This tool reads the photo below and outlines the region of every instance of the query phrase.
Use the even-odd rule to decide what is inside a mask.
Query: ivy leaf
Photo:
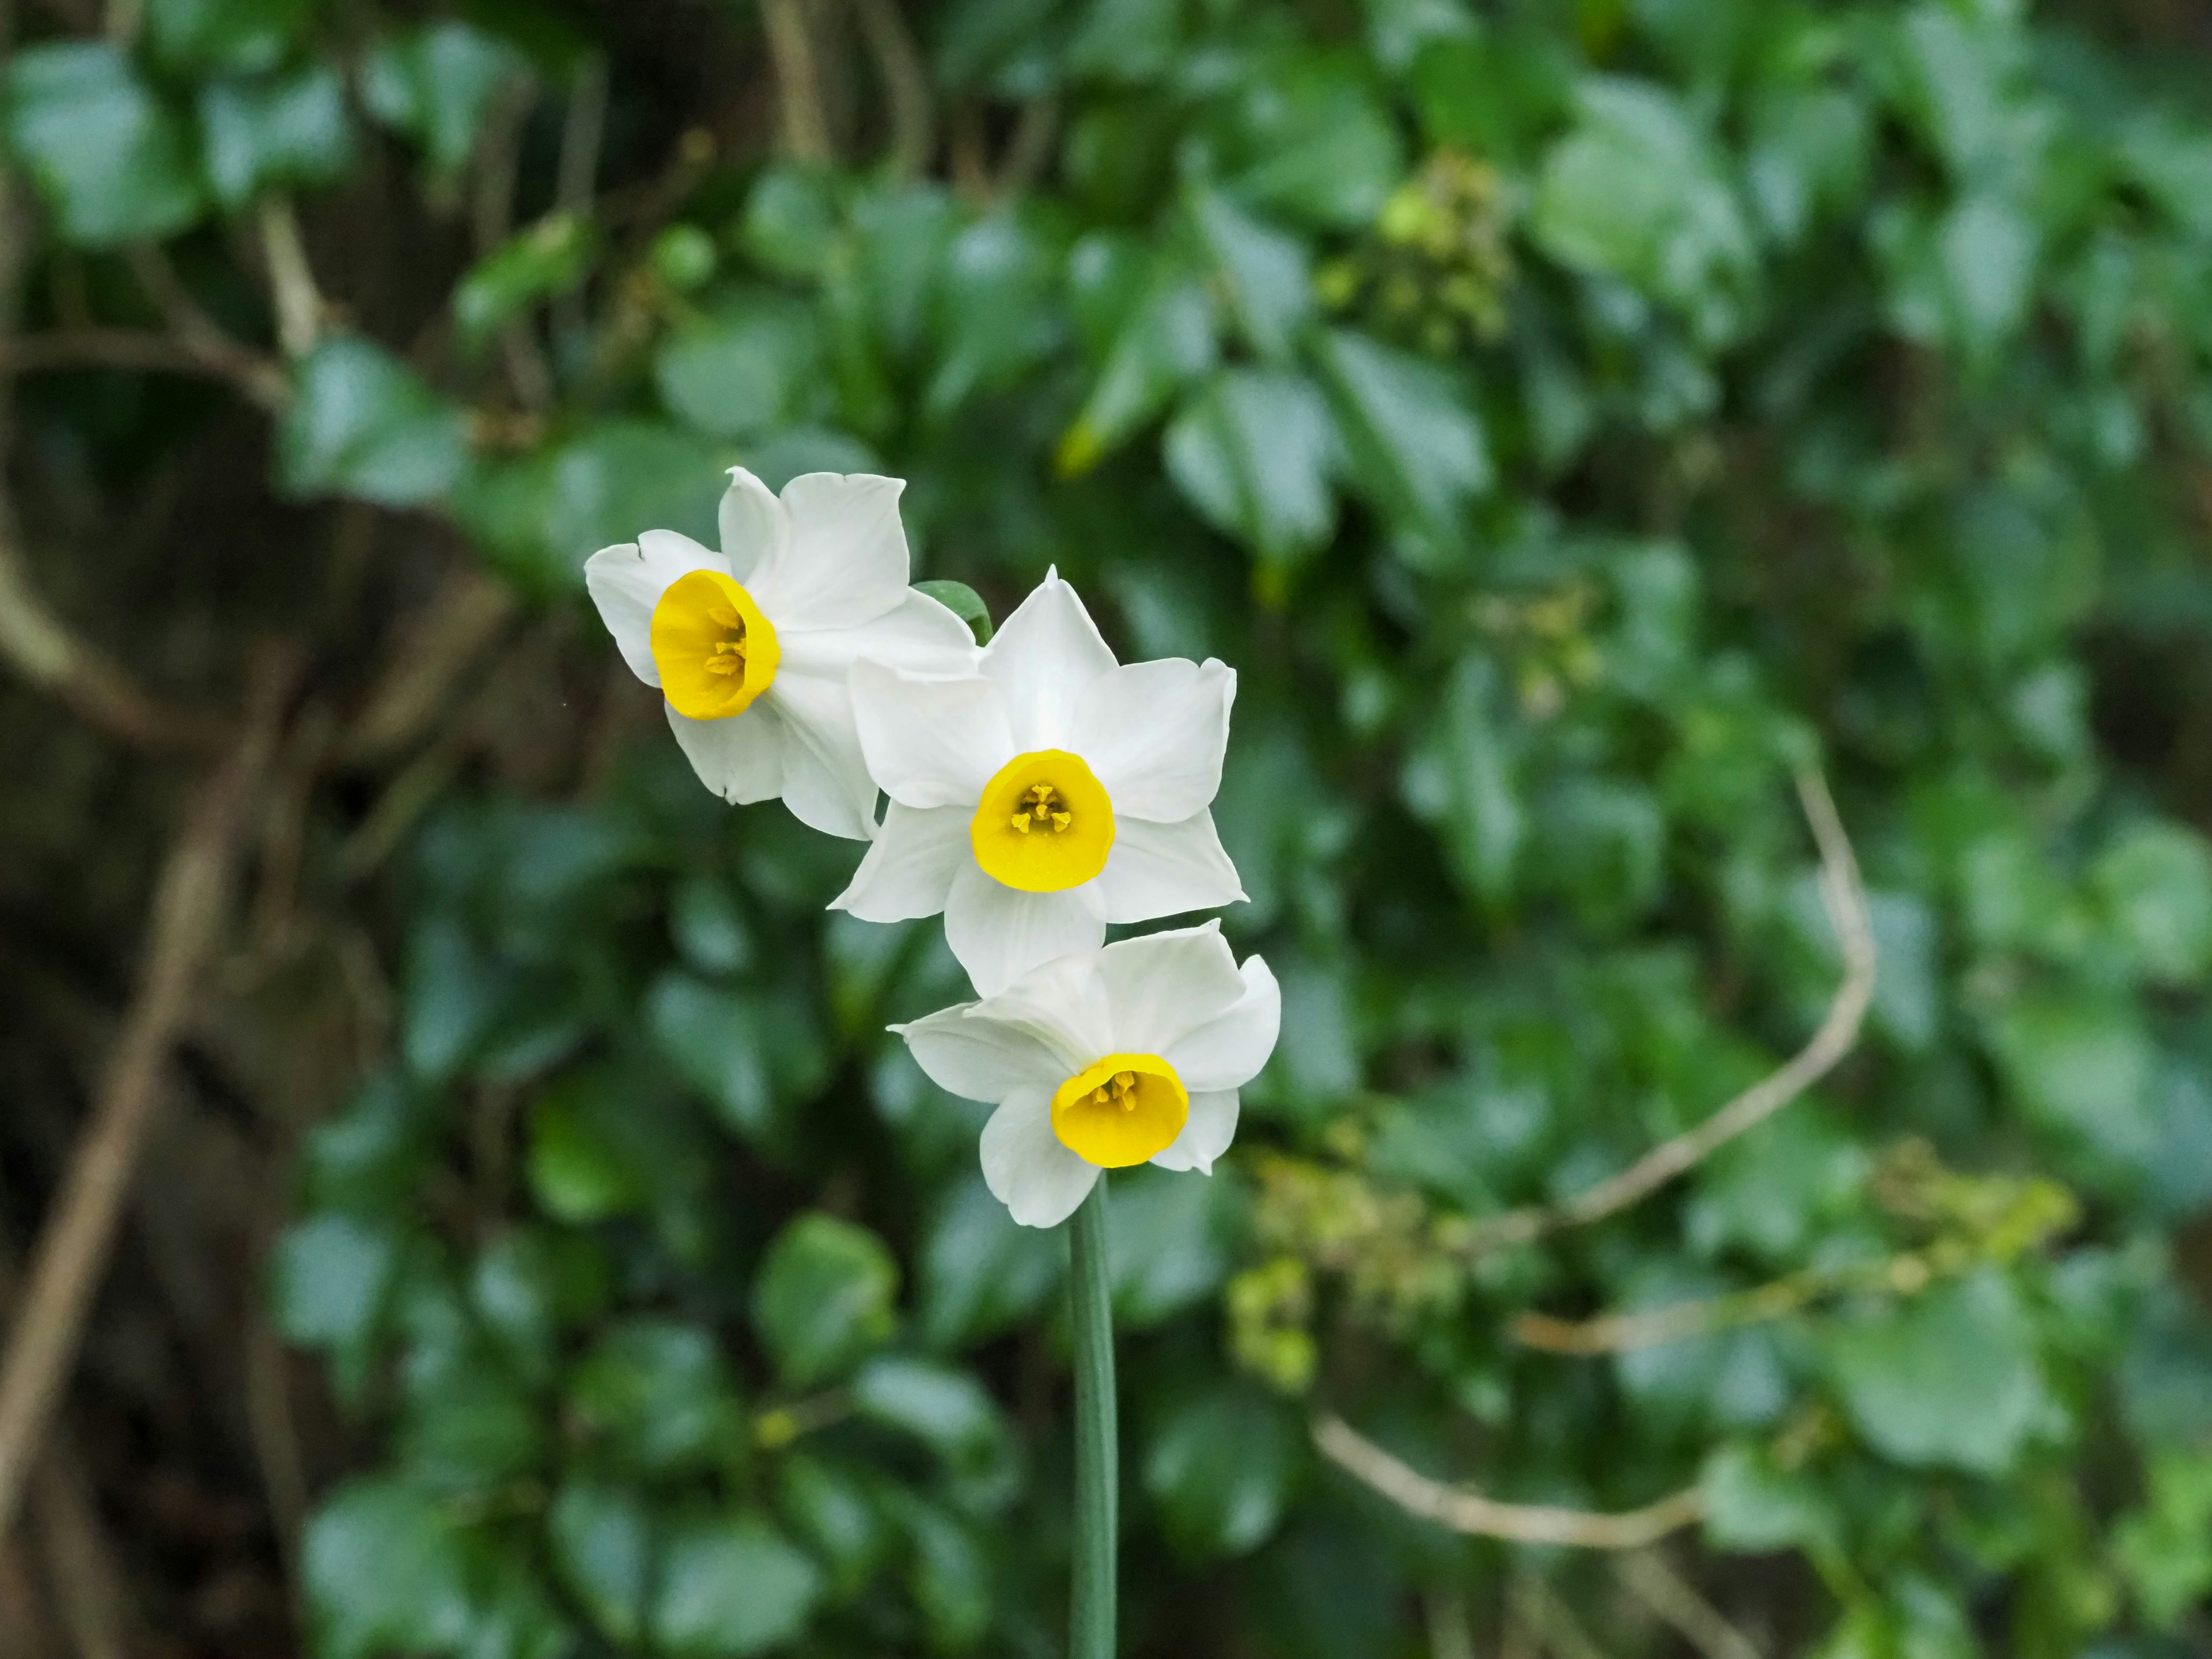
[[[684,1659],[742,1659],[796,1639],[809,1622],[823,1589],[821,1571],[767,1521],[753,1514],[729,1516],[698,1515],[678,1521],[669,1530],[659,1568],[651,1624],[657,1650]]]
[[[495,332],[533,305],[578,286],[592,269],[599,246],[592,222],[578,214],[556,211],[508,239],[472,265],[454,291],[453,304],[457,332],[465,349],[479,350]]]
[[[206,172],[219,202],[235,209],[271,187],[319,185],[337,179],[354,161],[353,137],[339,76],[325,65],[291,73],[253,79],[210,82],[201,89],[199,108]]]
[[[456,174],[473,152],[479,131],[501,85],[524,70],[521,55],[496,38],[458,20],[446,20],[384,38],[372,50],[364,66],[361,88],[365,104],[381,120],[420,144],[435,173]]]
[[[1346,453],[1346,480],[1389,520],[1409,560],[1427,568],[1455,562],[1466,549],[1465,504],[1490,489],[1493,477],[1482,428],[1450,377],[1438,368],[1350,331],[1331,331],[1320,337],[1316,356]]]
[[[82,246],[101,247],[170,235],[197,220],[204,206],[204,191],[179,122],[139,76],[129,58],[108,42],[40,43],[18,51],[8,65],[3,89],[7,142],[55,213],[62,237]]]
[[[931,580],[913,584],[917,590],[944,605],[968,625],[978,645],[988,643],[994,629],[986,604],[975,590],[963,583],[947,580]]]
[[[811,1387],[845,1370],[892,1334],[898,1276],[896,1263],[879,1238],[866,1229],[817,1211],[801,1215],[786,1226],[771,1246],[754,1286],[754,1322],[787,1387]]]
[[[1334,532],[1337,507],[1328,476],[1338,444],[1326,402],[1310,381],[1299,375],[1241,368],[1224,371],[1184,407],[1164,436],[1164,452],[1169,474],[1185,496],[1216,528],[1251,547],[1261,557],[1280,566],[1299,562],[1323,545]]]
[[[381,347],[357,336],[336,336],[320,343],[297,368],[295,389],[277,433],[278,475],[283,489],[294,495],[343,495],[386,507],[414,507],[441,497],[455,487],[469,464],[466,428],[462,412],[437,397],[414,373]]]

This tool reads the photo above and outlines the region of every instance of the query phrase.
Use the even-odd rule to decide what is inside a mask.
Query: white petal
[[[909,588],[904,599],[884,614],[856,628],[798,631],[780,635],[781,672],[801,672],[843,678],[855,660],[866,659],[913,673],[941,676],[973,675],[979,653],[969,626],[939,602]]]
[[[1245,991],[1235,1005],[1159,1052],[1174,1067],[1194,1100],[1198,1091],[1236,1089],[1250,1081],[1264,1066],[1277,1042],[1280,1016],[1280,993],[1277,981],[1263,960],[1256,955],[1248,957],[1240,971]]]
[[[661,684],[650,649],[650,618],[666,587],[681,576],[702,568],[727,571],[723,557],[676,532],[647,531],[637,543],[605,547],[588,557],[583,568],[587,590],[627,665],[648,685]]]
[[[889,923],[933,915],[944,909],[957,869],[974,856],[969,832],[971,814],[964,808],[916,809],[893,800],[882,826],[848,887],[828,908],[847,911],[869,922]]]
[[[1181,823],[1165,823],[1116,817],[1115,844],[1096,883],[1106,920],[1115,924],[1131,923],[1215,908],[1246,899],[1235,868],[1219,840],[1210,811],[1203,811]]]
[[[665,705],[672,731],[703,785],[730,804],[749,804],[772,799],[783,792],[785,779],[784,754],[789,734],[781,714],[764,702],[758,702],[740,714],[709,721],[691,719]]]
[[[789,539],[788,520],[776,497],[757,476],[741,466],[730,469],[731,483],[720,501],[718,514],[720,543],[732,574],[740,583],[749,583],[757,568],[780,560]]]
[[[957,874],[945,912],[946,941],[981,996],[994,996],[1030,969],[1066,953],[1096,949],[1103,939],[1104,923],[1085,887],[1050,893],[1030,893],[1003,886],[970,860]]]
[[[921,809],[960,806],[973,813],[988,780],[1016,753],[1000,688],[985,678],[927,678],[908,676],[863,659],[850,668],[850,692],[863,751],[878,784],[894,799]]]
[[[1062,1222],[1081,1205],[1100,1173],[1060,1142],[1050,1124],[1049,1091],[1038,1089],[1021,1091],[1006,1100],[985,1126],[981,1140],[981,1161],[988,1187],[1022,1225],[1048,1228]]]
[[[1130,817],[1176,823],[1206,809],[1218,793],[1237,682],[1235,672],[1214,659],[1200,665],[1182,658],[1121,665],[1092,681],[1078,701],[1066,746],[1081,755],[1109,791],[1117,817]]]
[[[941,1088],[963,1097],[996,1103],[1023,1089],[1042,1089],[1048,1097],[1072,1073],[1066,1059],[1027,1028],[976,1016],[977,1003],[957,1005],[893,1030],[903,1038],[924,1073]]]
[[[908,586],[908,550],[897,509],[903,481],[872,475],[812,473],[794,477],[784,487],[780,503],[788,522],[787,540],[756,567],[746,586],[778,632],[854,628],[884,614],[900,603]]]
[[[1072,586],[1061,580],[1053,572],[1000,626],[981,653],[981,671],[996,681],[1005,692],[1017,752],[1072,746],[1067,740],[1079,696],[1092,682],[1115,667],[1115,661]]]
[[[1240,1108],[1238,1094],[1234,1089],[1191,1093],[1188,1103],[1188,1117],[1176,1140],[1149,1161],[1171,1171],[1195,1170],[1210,1176],[1213,1162],[1225,1152],[1234,1139]]]
[[[1231,948],[1220,934],[1218,921],[1200,927],[1123,940],[1105,948],[1096,959],[1096,969],[1111,1010],[1114,1050],[1167,1056],[1173,1046],[1202,1026],[1228,1012],[1246,993]]]
[[[1057,957],[1025,973],[1005,990],[977,1004],[978,1018],[988,1018],[1029,1031],[1062,1060],[1064,1067],[1054,1081],[1055,1086],[1117,1048],[1111,1003],[1097,969],[1100,953],[1085,948]]]
[[[873,836],[876,789],[862,755],[846,689],[834,681],[779,673],[755,708],[772,706],[783,719],[786,730],[782,797],[792,814],[811,827],[844,838],[866,840]]]

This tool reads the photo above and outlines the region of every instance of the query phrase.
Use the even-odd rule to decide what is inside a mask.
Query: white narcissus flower
[[[946,940],[981,995],[993,996],[1039,962],[1100,945],[1107,923],[1132,923],[1213,908],[1245,897],[1208,811],[1218,786],[1237,677],[1218,660],[1163,659],[1119,666],[1073,590],[1052,573],[981,650],[976,671],[961,678],[923,678],[883,660],[857,662],[851,675],[854,711],[869,769],[890,801],[881,831],[836,907],[872,921],[890,922],[944,913]]]
[[[641,680],[663,690],[672,732],[703,783],[730,803],[752,803],[779,796],[802,823],[835,836],[865,840],[873,834],[876,792],[854,727],[847,676],[857,657],[938,675],[972,672],[977,654],[969,627],[943,605],[908,586],[909,555],[897,507],[903,481],[871,475],[805,474],[791,479],[779,498],[750,471],[737,467],[720,507],[720,554],[673,531],[647,531],[635,544],[604,548],[586,562],[586,585],[627,663]]]
[[[1210,1171],[1235,1136],[1241,1087],[1261,1071],[1275,1043],[1279,1023],[1279,988],[1261,957],[1249,957],[1240,970],[1215,921],[1197,928],[1158,933],[1060,957],[1032,970],[1001,993],[896,1028],[930,1079],[951,1093],[998,1104],[981,1138],[981,1164],[988,1187],[1023,1225],[1056,1225],[1079,1206],[1102,1170],[1150,1162],[1169,1170]]]

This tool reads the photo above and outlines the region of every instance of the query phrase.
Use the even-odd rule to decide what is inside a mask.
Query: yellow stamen
[[[781,660],[776,632],[741,585],[717,571],[691,571],[668,586],[655,607],[650,624],[650,647],[668,703],[680,714],[700,720],[726,718],[742,713],[769,686]]]
[[[1182,1132],[1188,1115],[1188,1096],[1173,1066],[1157,1055],[1116,1053],[1064,1082],[1052,1099],[1052,1121],[1056,1138],[1084,1160],[1103,1168],[1122,1168],[1145,1162],[1173,1143]]]
[[[987,784],[971,827],[971,842],[980,867],[1004,885],[1031,892],[1059,891],[1091,879],[1103,869],[1115,837],[1115,816],[1108,793],[1081,757],[1062,750],[1041,750],[1018,756]]]

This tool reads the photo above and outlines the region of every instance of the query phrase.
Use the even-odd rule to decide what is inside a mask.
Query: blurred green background
[[[237,820],[238,897],[191,989],[149,1151],[22,1522],[0,1547],[0,1653],[677,1659],[1060,1652],[1072,1486],[1061,1237],[1015,1228],[980,1182],[977,1108],[934,1091],[882,1027],[964,994],[934,922],[880,929],[823,913],[860,850],[705,793],[581,598],[581,558],[653,526],[710,534],[722,467],[899,474],[918,575],[969,582],[1000,617],[1056,562],[1125,656],[1218,654],[1243,676],[1218,819],[1251,897],[1225,921],[1283,979],[1284,1039],[1216,1176],[1115,1179],[1128,1654],[1235,1658],[2170,1659],[2212,1652],[2212,9],[2193,0],[12,0],[1,106],[0,377],[0,1254],[20,1267],[53,1201],[146,945],[148,892],[258,660],[289,664]],[[1486,1242],[1484,1218],[1584,1192],[1782,1062],[1814,1029],[1844,969],[1793,778],[1824,774],[1863,865],[1881,969],[1860,1042],[1815,1090],[1620,1214],[1521,1243]],[[1697,1489],[1703,1522],[1627,1555],[1462,1538],[1404,1515],[1315,1451],[1315,1414],[1337,1413],[1419,1471],[1507,1499],[1613,1512]],[[1557,1322],[1666,1307],[1664,1341]]]

